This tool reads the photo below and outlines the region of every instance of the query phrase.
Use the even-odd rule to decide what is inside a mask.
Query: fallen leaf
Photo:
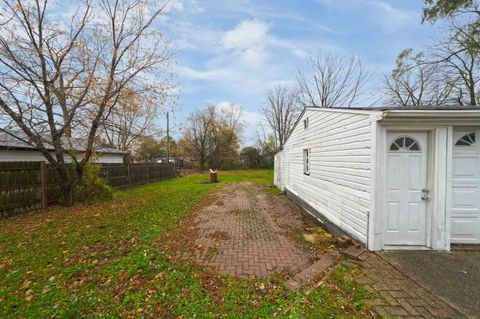
[[[118,277],[120,281],[124,281],[128,275],[128,271],[127,273],[126,271],[122,269],[119,274],[119,277]]]

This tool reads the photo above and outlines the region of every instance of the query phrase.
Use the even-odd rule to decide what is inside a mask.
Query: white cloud
[[[256,20],[246,20],[237,25],[236,28],[230,31],[226,32],[222,38],[221,42],[226,48],[231,49],[248,49],[253,47],[258,46],[263,44],[267,36],[270,26],[266,23],[262,21],[254,19]]]
[[[219,80],[230,75],[230,70],[226,68],[221,68],[205,70],[195,70],[191,68],[184,66],[180,66],[176,68],[179,73],[179,75],[188,79],[207,80]]]
[[[365,22],[381,25],[383,31],[388,32],[397,31],[403,28],[413,26],[418,27],[420,19],[420,13],[415,11],[407,10],[396,7],[382,0],[352,0],[348,1],[328,0],[316,0],[317,3],[321,4],[344,11],[362,12],[366,17]]]
[[[268,60],[269,56],[265,47],[267,40],[270,27],[268,24],[262,21],[256,19],[254,20],[246,20],[237,25],[234,29],[225,33],[222,37],[220,41],[224,48],[234,51],[234,54],[238,56],[247,67],[258,67]]]
[[[404,10],[396,8],[389,4],[381,1],[374,1],[370,4],[378,9],[380,13],[382,23],[388,30],[393,31],[401,28],[405,26],[419,25],[419,16],[418,12]]]
[[[172,13],[176,11],[176,12],[183,13],[187,11],[187,10],[191,13],[200,13],[204,11],[204,9],[198,4],[197,0],[170,0],[166,5],[164,11],[166,13]]]

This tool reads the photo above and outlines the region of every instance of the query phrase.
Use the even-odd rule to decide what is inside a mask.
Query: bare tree
[[[259,154],[261,167],[269,168],[273,168],[274,161],[274,157],[277,150],[275,138],[273,134],[267,134],[264,128],[262,128],[261,133],[257,131],[256,146]]]
[[[459,24],[452,18],[449,24],[449,37],[432,46],[432,52],[433,58],[431,63],[439,66],[451,77],[455,77],[459,80],[456,88],[459,93],[458,104],[465,105],[475,106],[480,104],[480,49],[472,44],[470,38],[472,35],[464,29],[463,25]]]
[[[205,109],[194,112],[189,116],[184,130],[184,134],[182,138],[179,142],[179,146],[183,149],[183,153],[190,157],[193,160],[198,161],[200,170],[204,171],[207,161],[212,168],[220,168],[228,160],[232,160],[238,158],[239,138],[241,127],[240,120],[242,109],[232,104],[224,108],[220,108],[210,105]]]
[[[0,10],[4,13],[1,18],[2,31],[0,35],[0,82],[1,110],[10,120],[7,126],[21,131],[25,141],[39,150],[48,161],[53,164],[63,180],[67,204],[73,204],[73,190],[83,174],[84,166],[94,154],[94,140],[100,125],[116,108],[119,97],[128,85],[141,86],[145,76],[163,72],[162,67],[172,58],[165,38],[155,25],[165,8],[165,4],[153,8],[146,0],[85,0],[78,4],[73,13],[67,20],[58,17],[58,7],[47,0],[22,1],[18,0],[3,0]],[[70,174],[65,161],[66,154],[75,154],[70,149],[77,130],[85,135],[82,159],[72,155],[75,166],[75,174]],[[53,147],[54,155],[49,152],[48,147]]]
[[[277,150],[281,150],[290,134],[293,127],[299,116],[301,111],[299,101],[298,91],[290,90],[285,86],[277,85],[266,93],[266,101],[261,111],[268,123],[274,134],[276,142]]]
[[[200,170],[203,171],[208,160],[210,149],[210,132],[215,120],[215,106],[209,106],[204,110],[200,110],[193,113],[188,117],[186,127],[184,131],[184,134],[180,143],[185,150],[185,153],[189,155],[194,160],[198,161]]]
[[[329,54],[331,55],[320,55],[310,59],[305,69],[299,72],[298,82],[300,92],[300,100],[303,106],[324,107],[349,107],[356,103],[362,102],[365,95],[365,88],[372,75],[367,71],[363,62],[358,58],[354,56],[347,58],[341,56]]]
[[[130,151],[136,147],[146,138],[151,137],[159,133],[155,122],[158,118],[158,114],[165,101],[165,95],[154,92],[158,88],[151,88],[153,94],[140,94],[135,90],[127,88],[119,95],[116,107],[103,120],[99,129],[100,137],[107,145],[123,151]]]
[[[399,54],[396,63],[396,67],[391,73],[385,76],[384,84],[388,103],[393,105],[406,106],[437,105],[445,105],[452,104],[458,96],[456,93],[456,86],[458,82],[455,77],[450,77],[447,73],[443,71],[441,65],[427,62],[424,52],[414,52],[413,49],[406,49]]]
[[[236,160],[238,156],[239,138],[242,127],[240,121],[242,113],[242,109],[232,103],[220,109],[217,106],[214,113],[212,113],[214,119],[213,124],[211,127],[209,139],[210,139],[210,144],[209,163],[211,168],[219,168],[223,166],[224,162],[229,160],[232,161]]]

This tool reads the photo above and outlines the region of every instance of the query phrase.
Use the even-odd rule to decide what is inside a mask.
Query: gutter
[[[440,110],[442,111],[436,110],[386,110],[388,111],[382,111],[379,121],[380,120],[392,118],[438,118],[442,119],[449,118],[447,119],[458,118],[467,118],[469,119],[476,118],[480,119],[480,110],[454,110],[450,111]]]

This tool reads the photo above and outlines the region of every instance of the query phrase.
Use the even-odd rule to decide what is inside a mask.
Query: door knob
[[[422,188],[422,192],[424,193],[428,193],[429,191],[429,189],[425,187],[426,188]]]
[[[425,195],[422,196],[422,200],[426,200],[424,201],[430,200],[430,196],[429,196],[425,194]]]

